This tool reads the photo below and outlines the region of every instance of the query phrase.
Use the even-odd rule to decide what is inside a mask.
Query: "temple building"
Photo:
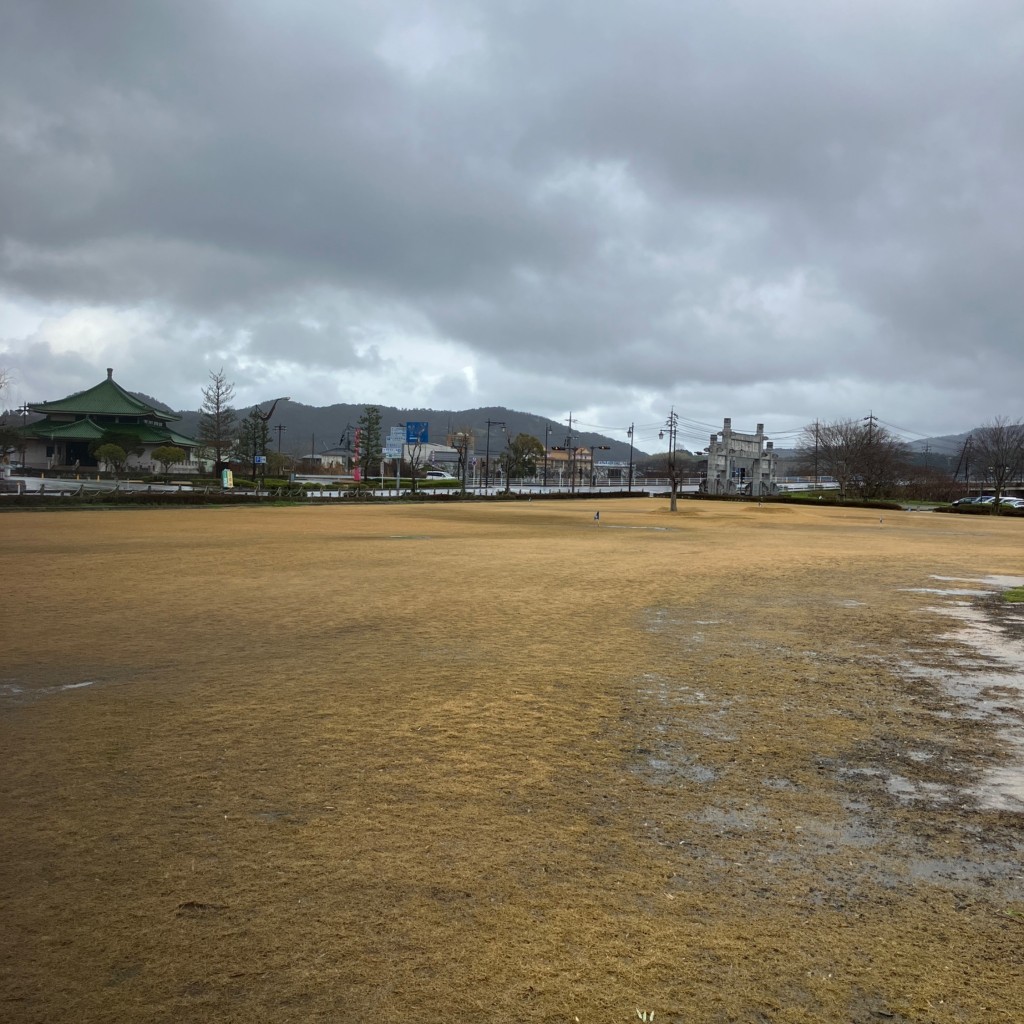
[[[707,494],[749,494],[756,497],[777,493],[777,455],[773,449],[773,442],[765,440],[764,425],[758,423],[754,435],[733,431],[730,418],[724,418],[722,431],[711,435],[708,448],[707,473],[703,486]]]
[[[125,390],[113,380],[113,370],[108,368],[106,380],[89,389],[52,402],[28,403],[29,411],[44,416],[19,430],[24,438],[24,463],[27,468],[46,470],[69,470],[98,467],[97,459],[90,451],[113,434],[141,450],[141,454],[131,454],[127,464],[129,469],[154,473],[160,469],[152,456],[153,449],[163,446],[177,446],[186,452],[186,460],[171,467],[174,473],[197,473],[200,467],[195,455],[199,444],[195,439],[177,433],[169,424],[180,419],[177,415],[157,409]]]

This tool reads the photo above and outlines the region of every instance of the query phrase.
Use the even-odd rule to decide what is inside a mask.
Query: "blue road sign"
[[[406,444],[417,444],[428,443],[428,430],[429,424],[426,422],[406,422]]]

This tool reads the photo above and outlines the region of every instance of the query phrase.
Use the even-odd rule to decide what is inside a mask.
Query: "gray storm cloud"
[[[209,365],[229,365],[255,401],[286,373],[294,396],[315,405],[338,400],[509,406],[554,415],[581,408],[608,425],[683,404],[696,421],[800,422],[885,408],[889,418],[921,432],[964,430],[998,413],[1021,415],[1023,218],[1024,16],[1012,3],[544,4],[44,4],[11,0],[0,15],[0,354],[31,399],[52,395],[56,378],[89,387],[110,358],[132,369],[130,385],[193,408]]]

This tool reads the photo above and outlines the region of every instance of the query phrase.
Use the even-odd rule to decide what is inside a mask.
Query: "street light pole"
[[[490,461],[489,452],[490,430],[492,426],[500,426],[505,427],[504,421],[493,421],[489,419],[486,421],[487,429],[486,443],[485,466],[484,491],[485,495],[489,486],[490,478]]]
[[[570,480],[570,494],[575,492],[576,455],[578,450],[574,443],[572,433],[572,413],[570,412],[568,419],[569,432],[566,437],[565,444],[565,450],[567,453],[568,465]]]
[[[548,484],[548,463],[549,441],[551,430],[550,424],[545,427],[544,457],[543,480],[543,486],[546,488]]]
[[[21,468],[24,473],[26,467],[27,439],[24,430],[27,425],[27,417],[31,410],[25,401],[21,408],[14,411],[21,414],[22,418],[22,426],[21,445],[20,449],[21,453]]]
[[[559,491],[564,487],[564,473],[568,468],[570,479],[570,493],[573,493],[573,475],[574,471],[573,464],[573,450],[567,446],[551,446],[551,451],[564,452],[566,457],[564,462],[560,462],[558,469],[559,475]]]
[[[596,488],[597,478],[596,452],[610,450],[610,445],[591,445],[591,492]]]

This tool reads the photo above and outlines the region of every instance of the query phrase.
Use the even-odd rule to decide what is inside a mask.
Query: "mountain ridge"
[[[498,406],[488,406],[457,410],[439,410],[424,408],[405,408],[377,405],[381,415],[382,435],[386,436],[390,428],[408,422],[428,422],[430,442],[444,444],[450,432],[468,429],[476,435],[478,452],[487,448],[488,421],[490,421],[490,446],[492,453],[502,451],[506,441],[524,432],[552,445],[565,445],[569,425],[539,415]],[[289,400],[281,400],[277,405],[269,424],[272,447],[296,456],[320,453],[339,444],[348,432],[353,432],[368,405],[340,403],[329,406],[311,406]],[[574,426],[572,437],[576,446],[609,445],[605,456],[608,461],[628,461],[630,448],[628,443],[597,432],[576,430]],[[181,433],[196,437],[201,410],[173,410],[180,420],[176,427]],[[255,406],[246,406],[235,409],[239,420],[248,415]],[[633,446],[634,458],[652,454]],[[167,408],[148,397],[155,406]],[[264,410],[270,403],[261,403],[259,407]]]

